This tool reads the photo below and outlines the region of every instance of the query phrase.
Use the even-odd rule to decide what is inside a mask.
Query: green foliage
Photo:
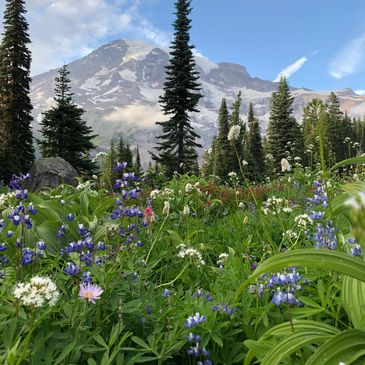
[[[4,17],[4,29],[0,51],[0,167],[0,180],[10,181],[11,174],[21,172],[27,172],[34,161],[34,152],[32,132],[31,128],[32,116],[31,117],[32,107],[29,94],[31,78],[30,79],[31,53],[28,47],[30,40],[28,30],[28,24],[25,18],[26,9],[24,0],[7,0],[6,3]]]
[[[90,150],[95,147],[91,140],[96,137],[92,134],[92,130],[82,118],[84,110],[80,108],[73,102],[72,95],[69,84],[71,81],[69,78],[69,72],[65,64],[59,71],[59,75],[56,79],[55,98],[56,105],[44,113],[44,117],[41,123],[42,140],[39,143],[43,157],[61,157],[70,163],[76,169],[81,173],[90,176],[96,167],[88,157]]]
[[[166,67],[166,79],[164,83],[164,93],[160,98],[160,102],[165,115],[169,116],[169,120],[155,123],[162,126],[162,133],[157,137],[160,141],[156,148],[157,154],[151,154],[154,160],[165,167],[167,176],[171,177],[176,170],[178,173],[193,172],[197,172],[198,169],[196,148],[202,146],[195,141],[200,137],[191,126],[189,113],[194,112],[198,112],[197,105],[202,95],[200,92],[199,75],[197,71],[193,54],[194,46],[190,45],[190,38],[189,31],[191,27],[191,21],[188,16],[191,12],[191,0],[177,0],[175,4],[176,12],[176,19],[173,25],[175,31],[170,53],[171,57],[169,63]]]
[[[288,144],[293,144],[295,147],[295,152],[294,156],[300,156],[302,150],[303,151],[301,131],[295,119],[292,115],[293,111],[293,104],[294,98],[291,94],[286,78],[282,76],[279,84],[278,91],[272,94],[271,108],[268,131],[268,136],[269,152],[274,156],[275,166],[279,167],[281,159],[287,157],[286,151],[288,150]]]

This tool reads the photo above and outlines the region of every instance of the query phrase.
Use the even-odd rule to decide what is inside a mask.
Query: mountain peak
[[[107,148],[112,140],[122,135],[132,144],[139,145],[142,158],[147,159],[148,153],[156,144],[156,136],[160,132],[154,122],[165,120],[166,116],[162,112],[158,101],[163,92],[166,69],[169,58],[169,49],[136,40],[113,40],[100,47],[86,56],[69,64],[72,90],[77,104],[86,111],[85,118],[98,136],[96,143],[101,148]],[[262,123],[262,130],[265,131],[269,115],[271,93],[277,89],[277,84],[270,81],[251,77],[244,66],[227,62],[215,63],[197,54],[195,58],[204,97],[199,104],[200,113],[194,113],[191,117],[192,124],[202,138],[201,143],[206,147],[210,146],[211,140],[216,131],[216,122],[222,98],[226,98],[228,105],[232,105],[238,92],[242,91],[242,100],[241,111],[243,118],[247,112],[249,103],[253,103],[256,115]],[[54,80],[57,75],[57,70],[52,70],[46,73],[35,76],[32,81],[31,96],[34,108],[34,129],[39,130],[39,123],[42,119],[42,113],[52,105],[53,100]],[[363,115],[365,111],[365,97],[354,97],[354,93],[350,88],[340,91],[341,100],[350,113]],[[317,92],[299,89],[294,92],[295,99],[294,108],[296,118],[300,118],[303,106],[314,97],[328,99],[329,92]]]

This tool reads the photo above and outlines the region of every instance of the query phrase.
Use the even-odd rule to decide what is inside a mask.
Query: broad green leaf
[[[86,216],[86,218],[89,214],[89,198],[86,190],[85,190],[80,193],[80,208],[82,215]]]
[[[74,349],[76,347],[77,343],[76,341],[69,343],[63,350],[56,360],[55,359],[54,365],[60,364]]]
[[[151,350],[150,344],[149,346],[145,341],[144,341],[140,338],[136,336],[131,337],[132,341],[139,345],[143,348],[147,350]]]
[[[358,258],[350,256],[347,254],[342,252],[316,249],[300,249],[302,250],[291,251],[275,255],[271,257],[258,266],[252,275],[246,280],[243,283],[238,290],[236,295],[239,296],[248,284],[263,274],[273,272],[277,270],[294,266],[301,266],[310,268],[314,268],[332,270],[357,279],[365,283],[365,262]]]
[[[345,277],[343,283],[342,297],[343,303],[344,308],[352,323],[355,328],[360,329],[365,329],[365,283],[350,277]]]
[[[318,345],[332,338],[334,334],[330,335],[321,333],[316,330],[312,331],[307,331],[303,332],[293,333],[286,337],[280,340],[280,342],[270,351],[267,354],[261,363],[261,365],[278,365],[287,357],[298,350],[305,346],[309,344],[314,344]]]
[[[289,339],[293,336],[293,327],[295,334],[303,333],[313,337],[313,334],[327,339],[340,334],[340,330],[327,324],[321,322],[310,320],[294,320],[291,322],[286,322],[275,326],[268,330],[257,341],[249,340],[244,342],[245,346],[250,350],[245,358],[244,365],[250,365],[257,355],[263,357],[267,353],[272,350],[272,342],[268,342],[268,340],[274,337],[279,338],[285,337]],[[295,346],[295,340],[291,345]],[[308,337],[308,341],[310,342]]]
[[[307,360],[306,365],[336,365],[342,362],[348,365],[365,355],[365,331],[355,329],[345,331],[333,338],[318,348],[312,356]]]
[[[334,171],[339,168],[344,166],[361,164],[365,164],[365,156],[359,156],[352,158],[341,161],[333,166],[330,170],[330,171]]]

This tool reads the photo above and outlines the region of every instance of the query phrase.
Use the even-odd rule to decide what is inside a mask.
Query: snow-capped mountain
[[[155,137],[159,131],[154,122],[165,120],[157,100],[162,93],[165,74],[164,68],[169,58],[168,50],[139,41],[125,40],[117,40],[103,46],[81,59],[69,64],[72,89],[76,103],[86,110],[85,118],[98,136],[95,143],[102,148],[108,146],[112,138],[116,139],[122,134],[127,137],[129,143],[139,146],[143,157],[147,157],[147,153],[155,144]],[[249,103],[253,102],[256,116],[262,121],[262,131],[265,132],[268,120],[271,94],[277,87],[276,83],[251,77],[244,66],[230,63],[214,63],[202,57],[196,57],[196,63],[201,79],[203,97],[199,106],[200,112],[192,116],[192,123],[202,138],[202,144],[206,147],[210,145],[211,139],[216,132],[217,116],[222,97],[226,98],[229,105],[233,102],[238,92],[242,92],[242,101],[241,114],[245,117]],[[52,105],[54,92],[54,80],[59,70],[52,71],[35,76],[32,83],[31,96],[34,108],[34,126],[37,131],[44,111]],[[363,116],[365,112],[365,97],[356,95],[350,88],[337,92],[343,108],[351,115]],[[327,99],[329,92],[316,92],[305,89],[294,89],[293,93],[295,97],[295,117],[300,118],[304,105],[314,97]]]

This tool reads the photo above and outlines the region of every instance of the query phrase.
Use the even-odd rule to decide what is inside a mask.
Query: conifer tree
[[[287,157],[286,153],[289,145],[297,144],[294,153],[296,154],[304,149],[300,144],[302,139],[300,135],[300,129],[295,119],[292,115],[293,111],[293,105],[294,97],[290,94],[289,86],[284,76],[282,76],[279,84],[278,91],[272,94],[271,107],[268,131],[268,136],[269,152],[273,155],[274,159],[275,167],[279,169],[281,159]]]
[[[302,125],[305,151],[307,152],[307,160],[312,164],[320,161],[320,153],[319,155],[320,148],[319,139],[321,132],[323,135],[322,137],[324,142],[322,146],[326,149],[325,153],[327,156],[328,150],[328,144],[326,140],[327,134],[324,128],[320,123],[321,120],[323,120],[322,115],[325,111],[326,107],[322,100],[318,99],[313,99],[303,108],[303,120]]]
[[[24,15],[26,12],[24,0],[6,0],[4,19],[4,29],[0,53],[0,179],[8,180],[13,173],[24,172],[28,171],[34,160],[34,151],[31,125],[32,119],[31,113],[32,107],[29,95],[31,78],[30,77],[31,53],[28,47],[30,40],[28,32],[28,24]]]
[[[175,31],[170,53],[171,57],[169,63],[166,67],[166,78],[163,89],[164,93],[160,98],[160,102],[165,115],[171,117],[168,121],[156,123],[162,126],[162,134],[157,137],[160,141],[156,148],[157,154],[151,153],[154,160],[165,167],[167,176],[171,177],[175,171],[183,173],[196,170],[197,164],[197,153],[195,149],[202,146],[195,141],[200,137],[194,130],[190,122],[190,113],[194,112],[198,112],[197,106],[199,101],[202,96],[200,92],[199,75],[197,71],[193,53],[194,46],[190,44],[190,38],[189,31],[191,27],[191,19],[188,18],[191,11],[191,0],[177,0],[175,4],[176,12],[176,19],[173,25]]]
[[[88,175],[92,173],[95,168],[94,164],[88,157],[89,151],[95,147],[92,141],[95,137],[92,133],[92,128],[88,126],[82,118],[84,110],[76,105],[73,100],[71,91],[69,73],[66,64],[59,70],[59,74],[56,78],[55,96],[54,98],[56,105],[44,113],[44,117],[41,123],[42,140],[39,143],[41,151],[43,157],[53,157],[57,156],[61,157],[67,161],[76,169],[81,173]]]
[[[258,180],[262,179],[265,169],[264,156],[264,152],[262,144],[261,133],[260,129],[259,120],[255,117],[252,103],[250,103],[249,108],[248,114],[247,121],[249,127],[248,138],[248,160],[249,164],[248,168],[250,173],[250,178],[254,180]]]
[[[335,93],[331,91],[327,105],[328,122],[327,127],[327,138],[333,154],[334,156],[334,162],[339,162],[347,157],[347,147],[344,142],[346,137],[350,133],[348,125],[345,125],[343,112],[340,109],[340,103],[339,99]]]
[[[135,159],[134,164],[134,170],[137,175],[138,176],[140,177],[143,173],[143,169],[141,163],[141,159],[139,149],[139,147],[137,146]]]
[[[230,171],[229,168],[228,160],[230,153],[230,149],[231,147],[227,137],[229,132],[229,113],[227,107],[226,100],[223,98],[222,100],[218,118],[218,133],[216,139],[214,161],[213,163],[215,167],[215,175],[219,176],[221,179],[226,180]]]

